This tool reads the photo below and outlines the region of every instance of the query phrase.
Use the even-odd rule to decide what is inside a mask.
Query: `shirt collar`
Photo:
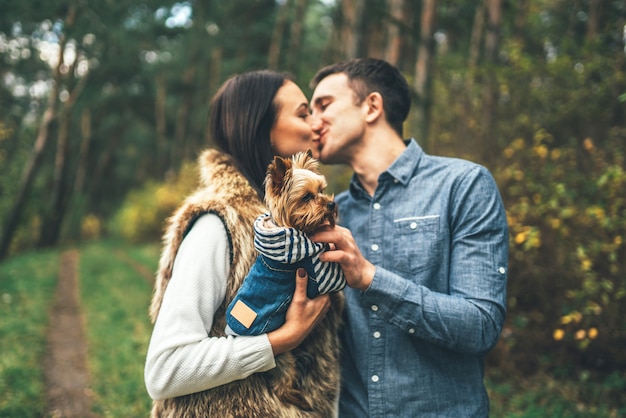
[[[391,165],[387,170],[380,175],[379,182],[384,179],[385,176],[390,176],[396,182],[406,185],[416,171],[420,161],[424,153],[422,149],[414,139],[411,138],[405,141],[407,147],[402,153]],[[350,186],[350,190],[352,194],[363,192],[365,193],[355,174],[353,174]]]
[[[423,154],[423,150],[412,137],[411,139],[405,141],[407,147],[403,153],[398,157],[386,171],[393,178],[404,185],[408,184],[411,178],[416,171]]]

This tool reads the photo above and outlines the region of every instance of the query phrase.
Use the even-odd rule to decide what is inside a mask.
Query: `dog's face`
[[[334,227],[337,214],[337,209],[332,196],[322,193],[327,185],[325,178],[318,170],[318,162],[312,157],[311,150],[294,155],[291,159],[276,156],[273,162],[269,165],[265,182],[265,200],[273,219],[277,226],[290,227],[300,230],[306,234],[311,234],[326,222]]]

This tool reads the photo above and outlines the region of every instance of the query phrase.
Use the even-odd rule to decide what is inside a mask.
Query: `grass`
[[[144,386],[143,369],[151,328],[147,315],[147,310],[152,290],[151,284],[128,262],[128,258],[155,272],[159,253],[159,245],[132,246],[117,242],[101,241],[80,247],[79,282],[83,313],[85,317],[91,386],[94,396],[93,411],[103,417],[131,417],[148,416],[151,403]],[[0,264],[0,418],[44,417],[45,406],[42,362],[46,347],[46,329],[48,325],[48,312],[53,304],[60,251],[36,252],[13,257]],[[491,401],[491,418],[539,418],[626,417],[626,373],[617,372],[601,381],[594,381],[584,376],[576,380],[562,380],[546,374],[539,374],[529,378],[506,374],[495,369],[488,369],[486,381]]]
[[[44,406],[44,378],[41,363],[46,347],[46,331],[48,323],[48,314],[54,300],[56,281],[59,265],[58,253],[53,251],[32,253],[12,258],[0,264],[0,417],[41,417]]]
[[[565,381],[543,374],[538,374],[528,378],[512,378],[512,376],[497,376],[497,372],[492,372],[497,378],[488,378],[486,382],[488,388],[491,405],[490,416],[501,418],[573,418],[604,417],[610,418],[626,417],[626,405],[624,401],[624,386],[626,382],[623,376],[619,378],[617,373],[599,382],[590,382],[569,380]],[[622,387],[617,388],[612,384],[616,382]]]
[[[147,416],[151,402],[146,392],[143,377],[143,368],[151,327],[147,314],[152,288],[150,284],[126,262],[116,259],[115,254],[119,247],[116,243],[105,243],[101,245],[89,246],[82,251],[79,267],[83,308],[86,317],[92,387],[95,397],[93,408],[96,413],[105,417],[124,417]],[[149,250],[135,248],[124,253],[154,271],[156,267],[156,260],[142,255]]]

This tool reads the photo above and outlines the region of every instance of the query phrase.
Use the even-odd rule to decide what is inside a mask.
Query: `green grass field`
[[[80,247],[80,256],[78,269],[80,294],[88,342],[89,368],[94,401],[93,412],[102,417],[148,417],[151,402],[145,390],[143,379],[143,365],[151,329],[147,314],[152,286],[137,269],[137,264],[145,267],[144,271],[156,271],[159,245],[130,246],[117,242],[102,241]],[[53,303],[61,250],[30,253],[11,258],[0,264],[0,417],[17,418],[45,416],[44,396],[45,392],[42,363],[46,348],[46,331],[48,324],[48,313]],[[602,382],[578,381],[559,381],[552,377],[544,375],[523,379],[518,376],[501,374],[496,370],[487,370],[487,384],[491,400],[491,417],[513,418],[548,417],[626,417],[623,392],[626,383],[617,374]]]

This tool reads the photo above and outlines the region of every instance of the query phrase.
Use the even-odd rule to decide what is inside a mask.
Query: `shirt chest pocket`
[[[439,214],[430,216],[414,217],[394,220],[394,268],[401,272],[414,274],[433,266],[440,262],[441,256],[441,241],[439,236],[440,222]]]

